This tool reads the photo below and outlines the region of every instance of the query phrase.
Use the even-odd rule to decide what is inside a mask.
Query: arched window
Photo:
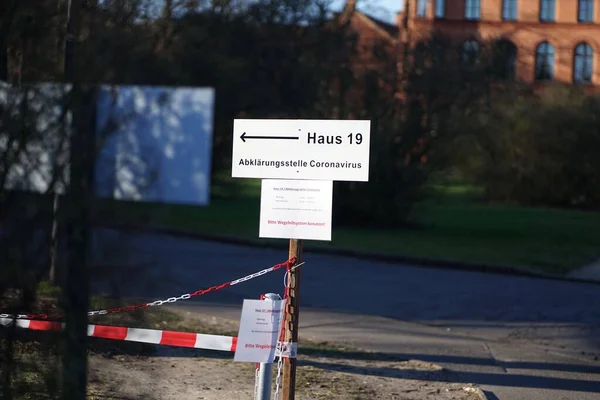
[[[480,51],[479,43],[475,40],[468,40],[463,43],[462,54],[462,60],[463,64],[467,66],[475,64],[479,55],[479,49]]]
[[[577,45],[575,49],[573,71],[573,79],[574,83],[592,83],[593,67],[593,61],[594,55],[592,47],[587,43],[582,43]]]
[[[493,67],[495,71],[495,75],[502,80],[511,80],[515,78],[516,74],[517,47],[509,40],[504,39],[497,42],[494,48]]]
[[[553,22],[555,19],[555,14],[556,4],[555,0],[540,0],[540,21],[547,22]]]
[[[465,18],[469,20],[478,20],[480,19],[481,9],[481,0],[465,0]]]
[[[427,7],[428,3],[428,0],[418,0],[417,4],[417,8],[416,15],[421,18],[426,16]]]
[[[548,42],[544,42],[537,46],[536,52],[535,75],[535,79],[538,81],[553,80],[554,76],[555,51],[553,46]]]
[[[516,21],[517,19],[518,5],[518,0],[503,0],[503,4],[502,15],[503,19],[507,21]]]
[[[593,22],[594,18],[594,0],[579,0],[578,19],[579,22]]]
[[[446,14],[446,0],[435,0],[435,17],[438,18],[445,18]]]

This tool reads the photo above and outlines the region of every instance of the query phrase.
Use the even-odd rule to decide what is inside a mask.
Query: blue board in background
[[[210,200],[210,187],[214,102],[214,90],[210,88],[127,86],[101,86],[97,108],[97,131],[105,140],[98,160],[96,188],[98,196],[126,200],[199,205],[208,205]]]

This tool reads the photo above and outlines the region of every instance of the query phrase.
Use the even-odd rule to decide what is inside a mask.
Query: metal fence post
[[[258,374],[258,400],[270,400],[271,392],[272,367],[272,363],[260,363]],[[278,294],[272,293],[268,293],[264,295],[264,300],[281,300],[281,298]]]

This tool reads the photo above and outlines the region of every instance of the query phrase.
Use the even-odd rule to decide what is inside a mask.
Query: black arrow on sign
[[[240,137],[244,143],[245,141],[246,143],[246,139],[266,139],[285,140],[299,140],[298,136],[293,137],[291,136],[253,136],[247,135],[245,131]]]

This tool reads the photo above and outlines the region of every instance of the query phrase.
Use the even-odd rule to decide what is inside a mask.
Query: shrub
[[[535,93],[510,91],[495,97],[490,105],[480,107],[470,115],[464,117],[456,126],[458,130],[453,148],[455,161],[465,175],[485,188],[488,198],[493,201],[514,202],[524,205],[536,205],[556,207],[600,208],[600,159],[597,154],[600,144],[600,98],[587,94],[580,88],[568,88],[560,86],[552,86]]]

